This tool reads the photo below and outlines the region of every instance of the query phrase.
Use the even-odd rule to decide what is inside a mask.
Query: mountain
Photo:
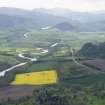
[[[99,31],[105,31],[105,11],[101,11],[89,12],[80,12],[72,11],[68,9],[62,8],[55,8],[51,9],[37,8],[39,9],[35,9],[34,11],[46,13],[51,15],[58,16],[62,17],[66,19],[65,21],[66,21],[72,24],[72,25],[76,25],[78,27],[78,31],[94,31],[92,32],[96,31],[94,32]]]
[[[105,11],[101,11],[89,12],[79,12],[73,11],[69,9],[63,8],[56,8],[48,9],[40,8],[36,8],[38,9],[34,9],[34,11],[41,12],[53,15],[67,18],[68,19],[76,20],[82,22],[94,22],[102,20],[105,20]]]
[[[37,8],[33,10],[26,10],[15,8],[1,7],[0,10],[0,20],[1,24],[0,29],[7,28],[12,28],[14,27],[16,29],[29,29],[33,28],[35,29],[39,29],[43,27],[49,26],[51,27],[53,26],[61,30],[80,31],[93,31],[93,32],[105,31],[105,11],[89,12],[78,12],[72,11],[68,9],[60,8],[47,9],[41,8]],[[65,23],[66,22],[68,23]]]
[[[37,27],[36,23],[33,21],[29,19],[16,16],[2,15],[0,15],[0,30],[22,30],[29,29]]]
[[[37,25],[42,26],[50,25],[54,25],[63,21],[67,20],[67,19],[63,17],[55,16],[54,15],[43,12],[33,10],[31,11],[21,9],[13,8],[1,7],[0,10],[0,14],[2,15],[6,15],[18,17],[30,19],[35,22],[36,22]]]
[[[49,9],[41,8],[37,8],[32,11],[40,12],[43,13],[41,12],[45,13],[50,14],[57,16],[64,17],[68,17],[66,16],[72,12],[72,11],[68,9],[62,8],[55,8]]]
[[[27,10],[16,8],[4,7],[0,7],[0,14],[3,15],[15,16],[22,17],[30,17],[31,13],[32,12]]]
[[[65,31],[72,31],[76,29],[73,25],[67,22],[62,22],[64,23],[60,23],[54,26],[53,28],[60,29],[58,30]]]
[[[67,21],[66,22],[70,22],[71,24],[78,24],[79,23],[79,21],[77,21],[77,19],[74,19],[75,18],[69,15],[72,11],[69,10],[69,9],[64,9],[64,8],[52,8],[53,9],[37,8],[32,11],[37,12],[37,13],[44,13],[44,14],[49,14],[49,15],[52,15],[58,17],[59,19],[62,17],[64,19],[61,22]],[[59,23],[60,23],[60,22]]]
[[[58,17],[60,17],[64,18],[64,21],[63,20],[60,22],[57,23],[59,24],[63,22],[65,21],[69,23],[74,26],[76,26],[75,29],[77,31],[81,31],[79,32],[84,31],[88,32],[90,31],[94,32],[105,31],[105,11],[101,11],[89,12],[80,12],[72,11],[68,9],[62,8],[55,8],[49,9],[40,8],[32,10],[39,13],[43,13],[51,15]],[[56,23],[54,22],[53,22],[54,24]]]

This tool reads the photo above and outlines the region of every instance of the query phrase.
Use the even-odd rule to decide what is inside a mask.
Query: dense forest
[[[85,44],[81,50],[80,49],[79,54],[84,56],[98,58],[105,58],[105,43],[94,44],[92,43],[88,43],[86,44]]]

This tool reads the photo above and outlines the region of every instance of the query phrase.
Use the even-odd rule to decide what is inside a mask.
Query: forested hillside
[[[80,54],[87,57],[100,58],[105,58],[105,43],[96,44],[88,43],[86,44],[85,44],[81,50],[79,52]]]

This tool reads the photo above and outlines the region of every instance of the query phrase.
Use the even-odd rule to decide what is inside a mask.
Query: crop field
[[[1,88],[0,89],[0,100],[8,100],[8,98],[12,99],[13,100],[19,99],[25,96],[32,96],[34,90],[40,87],[38,86],[9,86]]]
[[[52,84],[57,83],[57,72],[55,70],[51,70],[49,71],[35,72],[21,74],[17,74],[15,80],[10,84],[13,85],[37,85],[48,84]]]
[[[94,60],[89,60],[81,61],[80,63],[84,64],[93,68],[103,71],[105,71],[105,67],[104,63],[105,65],[105,60],[103,59],[96,59]]]
[[[22,36],[23,32],[18,33],[16,32],[1,32],[0,30],[0,47],[4,47],[5,49],[5,47],[16,48],[17,52],[23,50],[21,49],[17,49],[18,48],[33,48],[40,47],[42,48],[47,46],[47,47],[51,45],[51,43],[57,42],[58,41],[59,43],[68,45],[76,48],[80,48],[86,43],[90,42],[95,43],[104,42],[105,40],[105,32],[64,32],[52,29],[48,30],[43,30],[43,31],[32,30],[29,34],[28,38],[27,39]]]

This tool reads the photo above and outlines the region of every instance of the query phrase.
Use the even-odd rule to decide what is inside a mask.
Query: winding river
[[[6,73],[6,72],[11,71],[19,67],[26,65],[28,62],[29,61],[25,62],[24,62],[13,66],[0,72],[0,77],[4,77]],[[18,58],[19,57],[23,59],[26,59],[32,62],[38,61],[37,60],[37,58],[30,58],[23,55],[25,54],[20,53],[22,54],[18,54]],[[50,51],[47,49],[43,49],[41,53],[44,54],[48,53]],[[58,45],[56,42],[55,44],[53,44],[49,47],[54,47]],[[28,37],[28,36],[27,35],[27,37]]]
[[[11,67],[0,72],[0,77],[4,77],[6,73],[7,72],[19,67],[26,65],[28,62],[24,62],[19,64],[18,64]],[[20,58],[30,60],[32,62],[38,61],[37,60],[37,58],[30,58],[23,55],[25,54],[20,53],[22,54],[18,54],[18,58],[19,56]],[[44,50],[40,53],[44,53],[44,54],[49,52],[47,51],[49,50]]]

